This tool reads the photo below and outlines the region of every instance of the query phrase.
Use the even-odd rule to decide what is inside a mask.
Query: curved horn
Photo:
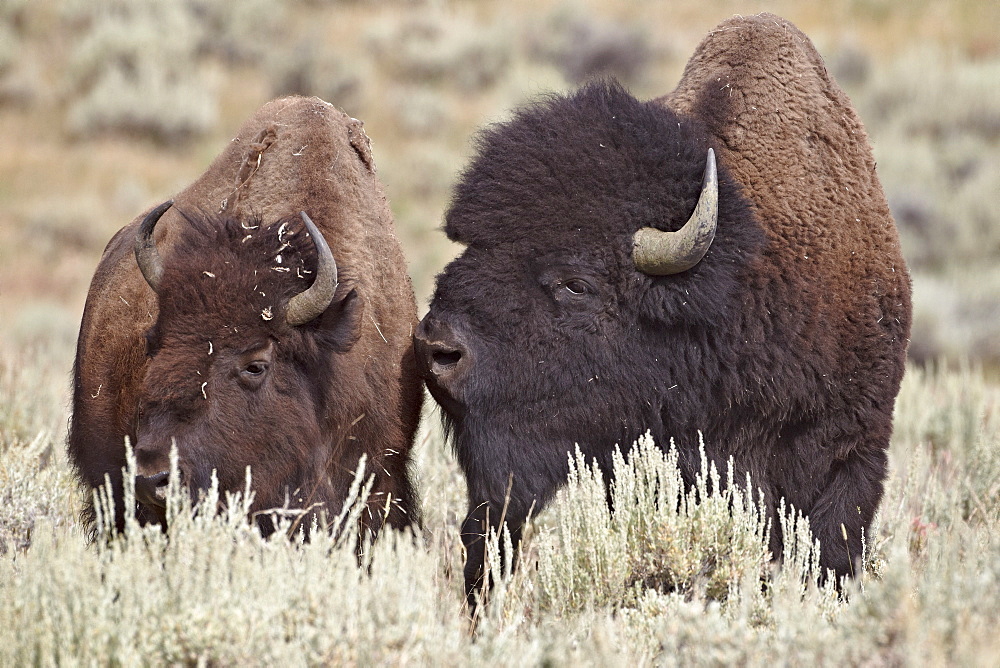
[[[289,300],[286,312],[286,320],[289,325],[296,326],[309,322],[325,311],[333,299],[338,284],[337,267],[332,253],[326,241],[304,210],[300,215],[310,236],[313,240],[317,251],[317,261],[316,276],[311,286],[301,293],[294,296]]]
[[[718,183],[714,150],[709,148],[701,193],[694,211],[689,219],[681,229],[675,232],[667,232],[648,227],[638,230],[634,236],[633,260],[638,270],[653,276],[661,276],[679,273],[688,270],[700,262],[713,242],[717,227],[718,213]]]
[[[144,218],[136,234],[134,252],[138,266],[145,279],[154,292],[158,292],[158,288],[163,272],[163,264],[156,248],[153,232],[156,225],[160,218],[173,204],[173,200],[168,200],[155,208]]]

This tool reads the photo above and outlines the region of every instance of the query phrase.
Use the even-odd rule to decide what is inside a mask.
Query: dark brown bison
[[[162,522],[171,443],[176,442],[181,480],[195,494],[209,485],[214,470],[221,490],[243,490],[247,466],[251,468],[254,512],[275,508],[306,509],[306,519],[325,510],[330,519],[340,510],[363,454],[374,482],[364,523],[374,532],[386,521],[397,528],[414,522],[417,508],[408,468],[423,392],[415,372],[411,336],[416,320],[415,301],[392,219],[361,124],[321,100],[294,97],[269,102],[247,121],[233,141],[193,185],[116,233],[107,247],[94,276],[80,329],[68,450],[84,485],[94,489],[110,477],[119,529],[124,521],[122,467],[126,464],[125,437],[134,444],[138,471],[136,490],[139,520]],[[266,514],[259,514],[261,528],[271,530]]]
[[[432,303],[415,336],[418,363],[434,398],[441,404],[469,490],[469,514],[461,529],[468,556],[464,573],[471,603],[482,583],[485,530],[504,520],[517,544],[527,513],[541,509],[567,477],[567,455],[576,445],[609,473],[614,444],[626,446],[648,429],[660,445],[677,443],[683,475],[691,480],[699,465],[698,432],[703,432],[707,453],[721,467],[732,457],[737,480],[750,473],[772,514],[782,498],[806,514],[822,547],[821,565],[841,575],[850,573],[882,494],[894,402],[901,382],[910,323],[910,281],[862,123],[805,35],[772,14],[728,20],[701,43],[674,94],[650,102],[638,102],[616,83],[594,83],[569,96],[552,96],[483,131],[476,155],[459,182],[446,218],[445,233],[468,248],[440,274]],[[772,551],[782,551],[780,525],[772,523]]]

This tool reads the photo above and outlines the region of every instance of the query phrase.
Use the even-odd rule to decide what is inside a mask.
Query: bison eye
[[[574,295],[582,295],[590,291],[590,287],[588,283],[581,279],[569,279],[563,283],[563,287],[570,293]]]
[[[263,361],[252,361],[243,370],[242,372],[245,377],[254,378],[259,378],[268,370],[268,363]]]

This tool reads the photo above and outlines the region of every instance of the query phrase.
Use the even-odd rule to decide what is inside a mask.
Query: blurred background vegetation
[[[439,229],[452,185],[471,151],[469,139],[478,126],[504,118],[510,109],[548,90],[569,90],[592,75],[613,73],[644,99],[672,90],[688,57],[704,34],[729,15],[766,10],[784,15],[810,35],[859,110],[874,143],[879,171],[899,226],[914,279],[916,315],[911,354],[915,361],[974,359],[1000,369],[1000,31],[1000,5],[979,0],[830,0],[824,3],[705,1],[686,3],[561,0],[454,1],[214,0],[0,0],[0,341],[7,352],[45,347],[68,367],[88,282],[108,238],[144,208],[164,199],[196,178],[249,114],[269,98],[288,93],[319,95],[365,122],[388,191],[423,311],[436,274],[455,251]]]

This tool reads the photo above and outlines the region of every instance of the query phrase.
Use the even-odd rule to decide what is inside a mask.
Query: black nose
[[[414,347],[419,373],[425,380],[449,391],[454,391],[455,385],[465,373],[471,362],[471,356],[468,348],[454,330],[446,323],[441,322],[428,315],[419,324],[414,335]]]
[[[162,471],[150,476],[137,475],[135,479],[135,488],[136,500],[145,505],[153,507],[166,508],[166,499],[167,489],[169,482],[169,471]]]

